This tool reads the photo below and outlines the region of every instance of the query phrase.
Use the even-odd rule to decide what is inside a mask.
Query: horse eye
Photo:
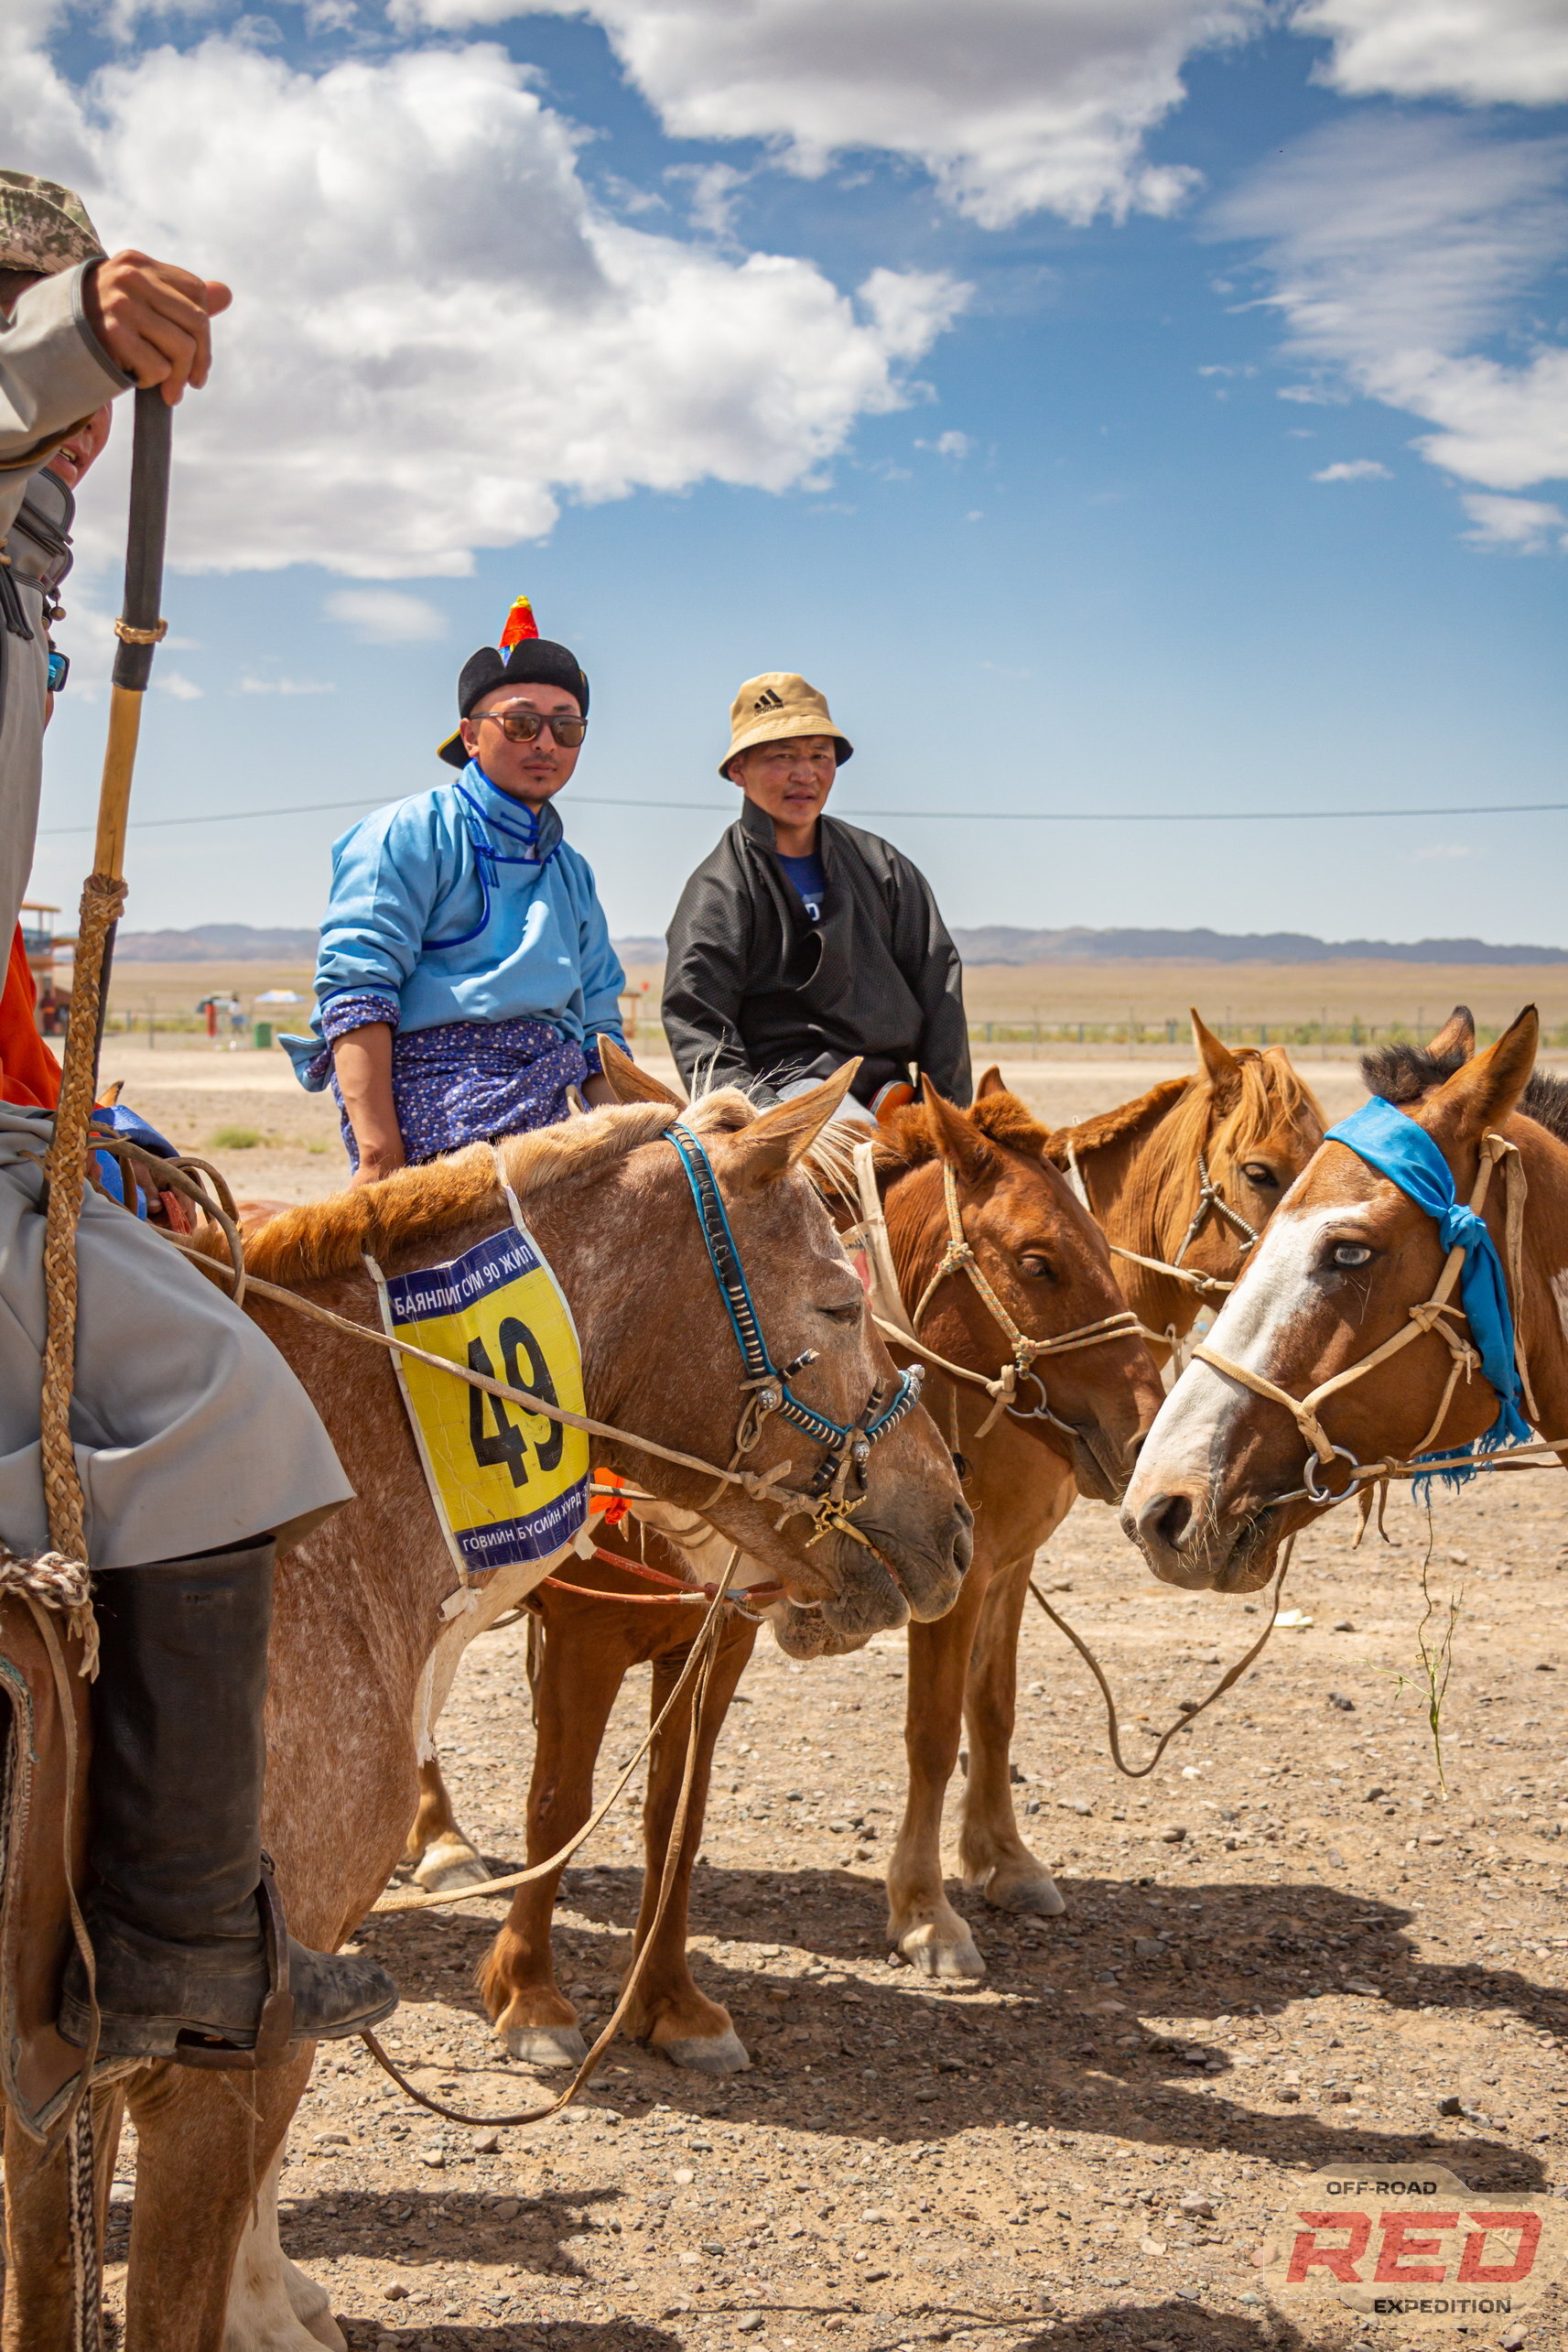
[[[1249,1184],[1258,1188],[1278,1188],[1279,1177],[1275,1172],[1264,1164],[1253,1163],[1243,1165],[1242,1174]]]
[[[1053,1269],[1048,1260],[1037,1253],[1027,1253],[1021,1256],[1018,1263],[1022,1273],[1027,1277],[1033,1279],[1054,1279]]]
[[[858,1298],[854,1302],[823,1306],[818,1310],[836,1322],[847,1325],[860,1322],[862,1314],[863,1301]]]
[[[1348,1242],[1342,1242],[1334,1246],[1331,1263],[1339,1268],[1358,1268],[1368,1263],[1373,1256],[1373,1251],[1368,1246]]]

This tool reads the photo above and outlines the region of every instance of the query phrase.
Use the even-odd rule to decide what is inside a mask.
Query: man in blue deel
[[[333,1086],[357,1185],[472,1143],[550,1123],[566,1115],[573,1086],[593,1102],[612,1100],[600,1069],[599,1038],[624,1043],[618,999],[625,982],[587,861],[567,842],[553,800],[573,774],[588,724],[589,682],[570,650],[538,634],[527,599],[514,604],[499,647],[481,647],[464,666],[459,682],[459,729],[438,749],[457,779],[375,812],[338,840],[315,977],[318,1008],[311,1036],[285,1040],[306,1088]]]

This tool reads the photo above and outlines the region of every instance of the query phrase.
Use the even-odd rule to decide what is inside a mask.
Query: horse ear
[[[1540,1022],[1536,1006],[1527,1006],[1499,1039],[1468,1061],[1421,1106],[1421,1123],[1439,1142],[1454,1145],[1477,1140],[1484,1132],[1498,1125],[1512,1112],[1530,1077],[1538,1047]]]
[[[971,1181],[979,1180],[995,1166],[995,1156],[987,1141],[965,1111],[943,1097],[927,1076],[923,1079],[923,1092],[939,1156],[952,1163],[958,1171]]]
[[[1239,1076],[1240,1065],[1221,1040],[1206,1026],[1195,1008],[1189,1008],[1195,1044],[1198,1051],[1206,1076],[1216,1087]]]
[[[998,1066],[992,1065],[983,1074],[976,1089],[977,1100],[1007,1090],[1006,1084]]]
[[[781,1102],[725,1139],[725,1172],[738,1191],[756,1190],[782,1176],[804,1156],[843,1101],[861,1064],[858,1056],[810,1091]]]
[[[1440,1059],[1457,1055],[1467,1061],[1474,1056],[1476,1048],[1476,1033],[1473,1014],[1468,1007],[1462,1004],[1455,1006],[1448,1019],[1430,1041],[1427,1051]]]
[[[609,1036],[601,1035],[599,1042],[601,1070],[618,1102],[652,1101],[685,1108],[685,1099],[639,1066]]]

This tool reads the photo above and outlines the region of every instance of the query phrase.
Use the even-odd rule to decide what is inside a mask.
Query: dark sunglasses
[[[48,691],[52,695],[62,691],[69,678],[70,664],[69,656],[50,647],[48,657]]]
[[[491,720],[501,726],[507,740],[515,742],[531,742],[537,740],[544,729],[548,726],[555,742],[561,748],[579,747],[586,736],[587,720],[579,717],[542,713],[527,710],[480,713],[474,724]]]

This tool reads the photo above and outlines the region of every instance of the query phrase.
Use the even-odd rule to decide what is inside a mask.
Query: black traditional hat
[[[459,720],[469,718],[478,701],[500,686],[547,683],[573,695],[585,720],[589,712],[589,684],[574,654],[564,645],[539,636],[528,598],[520,596],[510,608],[499,647],[481,646],[465,662],[458,683]],[[456,769],[466,767],[470,755],[456,731],[438,749],[438,757]]]

